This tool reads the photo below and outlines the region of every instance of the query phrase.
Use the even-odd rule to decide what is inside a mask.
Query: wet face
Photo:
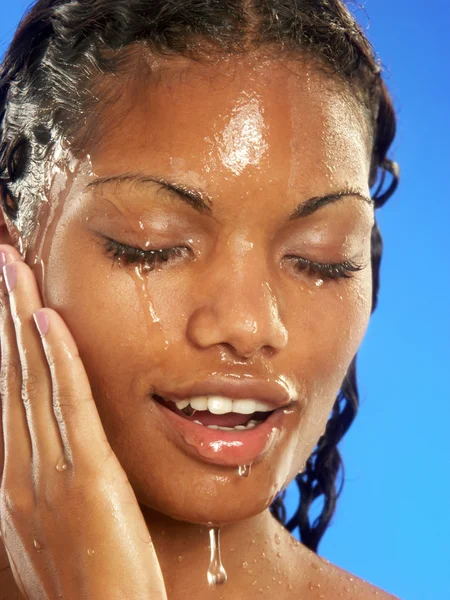
[[[48,196],[37,237],[26,256],[39,278],[46,305],[60,311],[78,343],[106,433],[142,504],[183,521],[224,523],[261,513],[301,469],[320,438],[348,367],[366,331],[371,307],[370,237],[374,207],[361,196],[369,196],[368,147],[362,115],[346,95],[311,68],[245,58],[208,66],[173,58],[154,62],[151,79],[128,86],[117,104],[110,108],[101,141],[81,160],[64,169],[51,167]],[[281,408],[263,437],[248,478],[238,476],[240,457],[255,451],[233,437],[248,433],[213,430],[218,442],[213,444],[199,432],[179,430],[152,394],[175,395],[187,387],[216,378],[238,384],[256,379],[267,383],[268,395],[279,404],[293,397],[289,410]],[[307,200],[353,191],[336,201],[305,208]],[[349,272],[352,263],[364,268]],[[165,253],[151,252],[158,249],[176,249]]]

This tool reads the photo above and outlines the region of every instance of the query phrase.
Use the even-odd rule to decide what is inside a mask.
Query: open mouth
[[[252,429],[266,420],[274,411],[261,412],[257,411],[250,414],[243,414],[236,412],[230,412],[223,414],[215,414],[207,410],[196,410],[190,404],[181,410],[176,405],[173,401],[167,400],[156,394],[153,394],[153,399],[160,404],[178,415],[196,424],[213,429],[228,431]]]

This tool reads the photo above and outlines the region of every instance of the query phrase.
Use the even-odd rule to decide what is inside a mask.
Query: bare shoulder
[[[18,588],[13,577],[4,545],[2,540],[0,537],[0,582],[1,598],[5,600],[23,600],[23,597]]]
[[[296,546],[295,553],[296,557],[294,562],[297,573],[294,584],[298,597],[314,600],[324,599],[329,600],[373,600],[400,600],[399,598],[333,564],[312,552],[297,541],[291,543],[291,549]]]
[[[336,590],[344,599],[349,600],[399,600],[399,598],[378,587],[319,557],[317,557],[318,564],[323,565],[323,588],[327,593],[324,597],[336,598]]]

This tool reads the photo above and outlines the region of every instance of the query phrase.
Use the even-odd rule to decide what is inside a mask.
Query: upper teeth
[[[200,411],[208,411],[214,414],[224,414],[233,412],[243,414],[251,414],[255,412],[269,412],[274,410],[274,407],[264,402],[251,399],[244,399],[234,400],[222,396],[212,395],[200,396],[178,401],[172,400],[175,402],[178,409],[182,410],[190,404],[193,409]]]

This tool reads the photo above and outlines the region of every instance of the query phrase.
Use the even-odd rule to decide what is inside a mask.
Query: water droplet
[[[322,571],[322,567],[319,565],[315,563],[311,563],[313,564],[311,565],[313,569],[320,571]]]
[[[275,533],[275,542],[278,546],[281,542],[281,538],[279,534],[277,533]]]
[[[208,584],[214,589],[216,585],[220,585],[225,583],[227,579],[227,574],[221,562],[220,551],[220,531],[218,527],[213,527],[209,529],[210,545],[210,562],[207,575]]]
[[[310,582],[309,587],[310,591],[311,590],[319,589],[320,587],[320,583]]]
[[[141,536],[141,531],[140,527],[136,527],[136,533],[138,537],[141,541],[142,542],[148,545],[152,545],[152,541],[147,528],[145,526],[145,528]]]
[[[323,285],[324,281],[321,279],[317,279],[315,283],[317,285],[315,286],[321,287],[319,286]]]
[[[91,548],[88,548],[87,551],[88,556],[91,556],[95,554],[95,550]]]
[[[239,476],[243,477],[247,477],[250,475],[251,469],[251,464],[247,464],[249,465],[245,465],[239,466],[238,471]]]
[[[349,579],[350,582],[353,582],[354,580],[353,576],[352,578],[351,576]]]
[[[33,540],[33,544],[36,550],[40,551],[42,547],[39,541],[35,539]]]
[[[181,556],[178,556],[177,560],[179,561],[177,562],[182,562],[183,560],[183,556],[179,555]]]
[[[281,558],[281,552],[277,552],[277,558]]]
[[[245,570],[246,569],[248,568],[248,564],[245,560],[242,564],[242,566]]]
[[[59,460],[56,466],[56,470],[57,470],[60,472],[65,471],[68,467],[67,463],[66,463],[64,458]]]

